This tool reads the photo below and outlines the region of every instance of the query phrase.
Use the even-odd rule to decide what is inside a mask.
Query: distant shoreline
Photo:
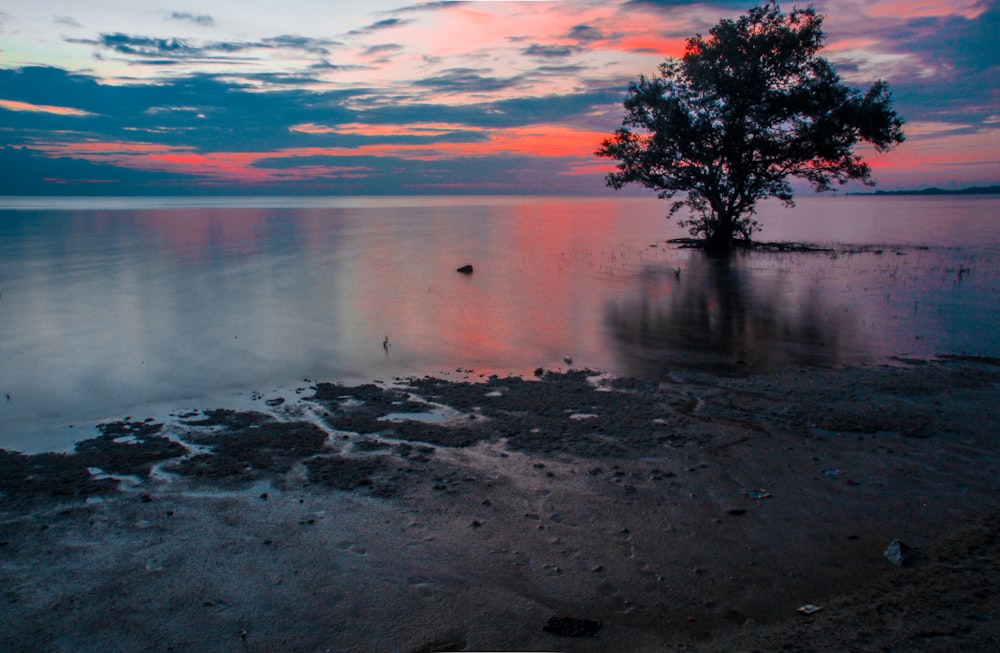
[[[926,196],[930,195],[934,196],[941,195],[991,195],[1000,194],[1000,185],[994,185],[990,186],[981,186],[969,187],[961,189],[950,190],[933,187],[923,189],[905,190],[881,190],[865,193],[847,193],[848,195],[857,196],[901,196],[911,195]]]

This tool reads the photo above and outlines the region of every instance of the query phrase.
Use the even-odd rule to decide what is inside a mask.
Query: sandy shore
[[[1000,363],[948,358],[849,369],[789,370],[760,376],[724,377],[681,372],[663,383],[599,378],[588,372],[549,374],[539,380],[493,379],[472,383],[420,378],[401,388],[315,384],[255,412],[211,410],[177,415],[167,423],[137,420],[108,424],[71,454],[0,453],[0,645],[3,651],[545,651],[1000,650],[1000,474]],[[894,538],[920,550],[912,565],[897,568],[882,555]],[[823,608],[810,616],[797,611],[806,603]]]

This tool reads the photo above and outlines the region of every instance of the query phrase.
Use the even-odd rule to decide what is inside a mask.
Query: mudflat
[[[763,375],[723,376],[680,371],[661,382],[611,378],[586,370],[542,374],[539,378],[420,379],[356,386],[314,382],[255,411],[212,409],[177,414],[165,422],[137,418],[104,425],[72,453],[30,455],[0,450],[0,649],[7,651],[510,651],[997,650],[1000,645],[1000,433],[1000,361],[947,357],[860,367],[785,370]],[[899,567],[883,554],[895,539],[910,553]]]

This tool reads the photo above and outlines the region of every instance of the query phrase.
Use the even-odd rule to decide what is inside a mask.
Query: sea
[[[403,197],[71,198],[0,197],[0,448],[30,452],[66,449],[101,422],[302,396],[314,382],[386,382],[427,375],[474,381],[497,375],[534,377],[536,370],[584,369],[662,381],[680,373],[755,374],[788,367],[885,364],[950,355],[1000,358],[1000,196],[801,196],[792,209],[767,201],[758,208],[759,241],[805,243],[824,251],[749,251],[719,258],[669,241],[689,235],[667,216],[666,202],[639,196],[563,197]]]

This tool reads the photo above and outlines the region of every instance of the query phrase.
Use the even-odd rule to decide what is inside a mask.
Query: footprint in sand
[[[359,556],[364,556],[368,554],[368,550],[366,548],[348,540],[345,540],[337,543],[337,548],[341,550],[346,551]]]

